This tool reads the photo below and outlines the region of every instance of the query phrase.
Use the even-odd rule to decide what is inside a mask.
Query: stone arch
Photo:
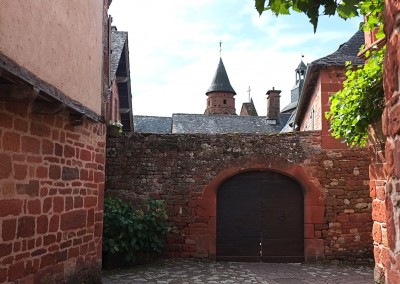
[[[290,177],[300,185],[304,194],[304,254],[306,262],[313,262],[323,257],[324,251],[324,242],[321,236],[315,235],[315,226],[325,226],[325,196],[320,190],[319,184],[316,184],[312,177],[304,168],[298,165],[288,165],[274,164],[272,161],[269,165],[261,164],[253,164],[246,167],[233,167],[227,168],[219,172],[209,184],[204,188],[202,196],[197,199],[196,212],[197,216],[208,219],[206,233],[202,235],[193,236],[187,236],[196,240],[197,246],[197,253],[204,255],[207,254],[209,258],[215,259],[216,255],[216,219],[217,191],[221,184],[228,179],[240,173],[251,171],[274,171]]]

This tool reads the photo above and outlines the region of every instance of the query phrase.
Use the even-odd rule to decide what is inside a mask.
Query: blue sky
[[[259,115],[266,115],[266,92],[273,87],[282,91],[281,96],[281,109],[290,102],[290,92],[295,80],[295,70],[304,54],[303,62],[307,63],[334,52],[340,45],[348,40],[358,29],[360,18],[345,21],[336,17],[321,17],[316,34],[306,16],[297,13],[287,16],[276,17],[267,11],[260,17],[255,9],[253,0],[187,0],[151,1],[113,0],[109,11],[113,19],[113,24],[121,31],[129,31],[130,61],[134,115],[170,116],[174,113],[203,113],[206,105],[206,91],[210,85],[219,61],[219,42],[222,41],[222,58],[232,85],[236,92],[236,112],[239,113],[242,103],[248,101],[248,88],[251,87],[251,95]]]

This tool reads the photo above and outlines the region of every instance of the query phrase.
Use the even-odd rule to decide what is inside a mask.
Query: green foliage
[[[380,0],[370,0],[368,1],[361,1],[359,4],[360,13],[366,17],[366,21],[360,24],[360,29],[367,31],[373,30],[377,29],[376,39],[384,38],[383,24],[384,20],[383,15],[384,17],[383,9],[384,11],[384,1]]]
[[[346,19],[358,16],[360,8],[359,4],[364,1],[354,0],[268,0],[270,1],[262,0],[255,0],[255,6],[260,15],[267,10],[273,11],[271,12],[277,16],[284,14],[290,14],[290,9],[291,9],[297,12],[301,12],[307,15],[314,28],[314,32],[316,31],[321,10],[323,11],[323,15],[332,16],[337,12],[341,18]],[[381,0],[372,0],[376,2]]]
[[[103,247],[103,252],[124,256],[126,261],[133,261],[139,252],[147,252],[153,254],[158,254],[162,252],[167,234],[171,230],[171,226],[167,221],[167,216],[164,200],[158,200],[150,199],[146,202],[148,208],[146,211],[138,210],[134,210],[133,206],[119,198],[111,197],[106,197],[104,203]]]
[[[331,106],[329,111],[326,113],[326,117],[330,122],[331,126],[332,136],[336,138],[343,138],[346,143],[351,146],[365,146],[368,138],[368,125],[378,121],[380,119],[384,105],[382,80],[383,76],[383,64],[385,48],[381,50],[371,53],[366,64],[356,69],[349,62],[347,65],[347,70],[346,74],[347,78],[344,82],[344,88],[330,97]]]

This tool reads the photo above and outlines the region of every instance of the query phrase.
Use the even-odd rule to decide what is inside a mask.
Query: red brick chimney
[[[267,96],[267,114],[266,118],[272,123],[270,124],[279,124],[280,122],[280,95],[281,91],[279,90],[275,90],[274,86],[273,89],[268,91],[266,94]]]

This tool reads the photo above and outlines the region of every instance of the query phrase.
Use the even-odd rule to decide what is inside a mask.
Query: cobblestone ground
[[[206,260],[184,259],[168,259],[161,260],[149,265],[138,266],[130,269],[120,270],[103,271],[103,284],[156,283],[175,283],[179,284],[188,283],[254,283],[277,284],[296,284],[311,283],[315,284],[319,283],[330,284],[373,284],[373,268],[364,266],[319,265],[311,264],[284,264],[229,262],[217,262]]]

